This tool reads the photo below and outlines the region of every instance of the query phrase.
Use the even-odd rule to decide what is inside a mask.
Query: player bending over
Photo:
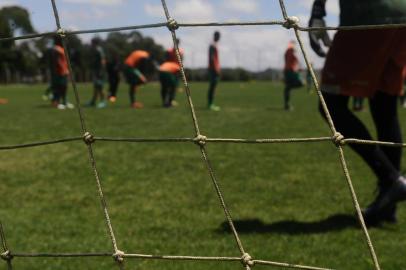
[[[167,61],[160,65],[159,70],[159,77],[161,85],[161,95],[163,107],[169,108],[173,106],[174,97],[175,97],[176,88],[178,84],[178,74],[180,70],[180,66],[179,63],[171,62],[172,61]]]
[[[348,107],[349,97],[352,96],[369,98],[371,114],[377,131],[378,140],[399,143],[403,142],[397,112],[397,97],[401,94],[402,86],[402,71],[406,64],[406,28],[401,28],[387,29],[337,31],[327,57],[322,74],[321,89],[336,128],[344,137],[371,140],[371,135],[365,126],[351,111]],[[377,178],[379,192],[374,201],[362,212],[367,225],[375,225],[384,221],[391,222],[396,222],[396,206],[398,202],[406,199],[406,179],[400,173],[400,169],[402,149],[397,147],[356,144],[350,144],[351,148],[357,152],[373,171]],[[367,1],[340,1],[340,26],[367,25],[395,23],[406,23],[406,1],[373,0]],[[325,0],[315,0],[313,6],[309,26],[319,26],[324,24],[325,8]],[[324,32],[310,32],[311,46],[318,55],[322,57],[326,55],[319,42],[328,33]],[[321,114],[325,115],[320,106]]]
[[[176,53],[176,49],[174,46],[166,51],[166,57],[167,61],[172,62],[178,64],[180,64],[177,57]],[[176,43],[178,47],[181,60],[183,61],[184,57],[184,49],[179,47],[180,41],[180,39],[176,39]],[[176,106],[178,105],[176,101],[175,102],[176,90],[173,95],[174,95],[172,101],[172,106]],[[177,82],[177,83],[179,82],[179,72],[177,76],[178,77]],[[180,89],[179,87],[179,91],[182,91],[181,87]],[[178,88],[178,84],[175,87]]]
[[[143,74],[145,71],[148,59],[149,59],[150,55],[148,52],[141,50],[135,50],[127,57],[124,63],[124,74],[128,83],[130,87],[129,91],[130,103],[131,107],[137,109],[143,108],[143,104],[140,102],[136,102],[136,97],[137,87],[147,82],[146,78]]]

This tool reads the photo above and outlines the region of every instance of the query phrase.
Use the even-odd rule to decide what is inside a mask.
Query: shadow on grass
[[[309,222],[305,222],[293,220],[286,220],[268,224],[265,223],[259,219],[234,220],[234,224],[238,233],[242,234],[255,233],[273,233],[294,235],[301,234],[309,234],[324,233],[334,231],[339,231],[348,228],[358,228],[359,226],[358,222],[355,216],[346,214],[336,214],[322,220]],[[228,222],[223,222],[220,226],[218,230],[219,233],[231,233]]]

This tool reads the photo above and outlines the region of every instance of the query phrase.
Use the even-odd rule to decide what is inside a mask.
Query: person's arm
[[[317,30],[315,31],[309,31],[309,36],[311,48],[313,49],[315,53],[321,57],[325,57],[326,53],[321,44],[321,40],[323,42],[324,46],[328,47],[332,44],[328,34],[326,30]],[[326,25],[324,18],[326,15],[325,5],[327,0],[315,0],[312,7],[310,20],[309,21],[309,27],[325,27]]]

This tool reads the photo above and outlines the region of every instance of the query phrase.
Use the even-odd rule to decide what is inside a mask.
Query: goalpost
[[[234,225],[233,220],[223,196],[223,193],[212,166],[206,148],[206,143],[234,143],[253,144],[276,143],[298,143],[330,141],[336,145],[341,165],[364,237],[375,270],[379,270],[380,266],[364,221],[348,169],[344,153],[344,146],[348,144],[373,144],[405,148],[406,144],[388,142],[361,140],[353,138],[344,138],[336,129],[324,100],[314,71],[302,42],[301,31],[328,30],[344,30],[406,27],[406,25],[379,25],[336,27],[302,27],[299,23],[298,17],[288,16],[283,0],[278,0],[284,20],[264,21],[193,23],[179,23],[171,16],[165,0],[161,0],[163,9],[165,13],[166,21],[158,23],[123,27],[72,31],[66,31],[62,26],[55,0],[51,0],[57,31],[37,34],[32,34],[9,38],[0,38],[0,42],[58,35],[62,37],[64,49],[67,53],[68,66],[81,128],[81,136],[45,141],[14,145],[0,146],[0,151],[6,150],[55,144],[82,140],[85,144],[98,189],[98,193],[103,212],[107,230],[111,243],[111,253],[14,253],[7,244],[5,231],[0,219],[0,241],[2,250],[0,256],[6,263],[9,270],[13,269],[12,259],[16,257],[22,258],[27,257],[113,257],[120,269],[124,269],[124,259],[178,260],[241,262],[244,268],[249,270],[255,265],[264,265],[288,268],[321,270],[326,268],[263,260],[252,255],[245,248]],[[209,138],[200,132],[198,119],[196,115],[190,90],[177,43],[176,30],[180,27],[245,26],[251,25],[274,25],[293,30],[307,66],[309,70],[330,129],[331,134],[325,137],[303,138],[240,139],[226,138]],[[121,251],[114,233],[114,229],[110,218],[101,180],[99,175],[93,150],[93,143],[96,141],[124,142],[141,143],[154,143],[163,142],[170,143],[179,142],[196,144],[214,187],[220,203],[233,235],[240,255],[239,257],[215,257],[180,255],[141,254]],[[195,134],[190,138],[126,138],[96,137],[87,127],[84,114],[81,108],[80,98],[71,65],[65,37],[71,35],[78,34],[95,33],[152,28],[167,27],[171,34],[178,61],[181,65],[181,75],[184,85]]]

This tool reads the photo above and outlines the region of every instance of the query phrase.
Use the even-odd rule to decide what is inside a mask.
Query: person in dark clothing
[[[310,43],[313,50],[321,57],[327,56],[326,60],[322,74],[321,88],[328,108],[337,131],[347,138],[354,138],[372,141],[372,137],[364,124],[353,113],[348,107],[350,95],[369,98],[370,109],[377,132],[378,140],[399,143],[403,142],[397,112],[397,101],[402,89],[402,72],[406,64],[406,28],[384,29],[341,31],[337,32],[327,55],[320,44],[320,40],[326,40],[327,31],[310,31]],[[396,222],[396,211],[397,203],[406,199],[406,178],[400,174],[402,148],[363,144],[350,144],[351,148],[359,154],[372,170],[378,179],[378,187],[379,193],[375,199],[363,212],[364,219],[367,225],[376,225],[382,222]],[[386,23],[406,23],[406,1],[398,1],[377,0],[373,1],[340,1],[340,26],[385,24]],[[323,17],[326,16],[325,5],[326,0],[314,0],[309,27],[325,25]],[[324,111],[320,105],[321,114],[325,117]]]
[[[113,103],[116,101],[117,96],[117,92],[120,81],[121,60],[120,62],[118,55],[113,53],[109,61],[107,62],[106,69],[108,77],[109,87],[109,101]]]
[[[217,30],[214,34],[213,39],[214,42],[209,46],[209,63],[208,67],[209,77],[208,102],[208,108],[213,111],[220,111],[220,107],[214,104],[214,99],[216,87],[220,78],[220,72],[221,74],[219,56],[217,43],[220,39],[220,34]]]

